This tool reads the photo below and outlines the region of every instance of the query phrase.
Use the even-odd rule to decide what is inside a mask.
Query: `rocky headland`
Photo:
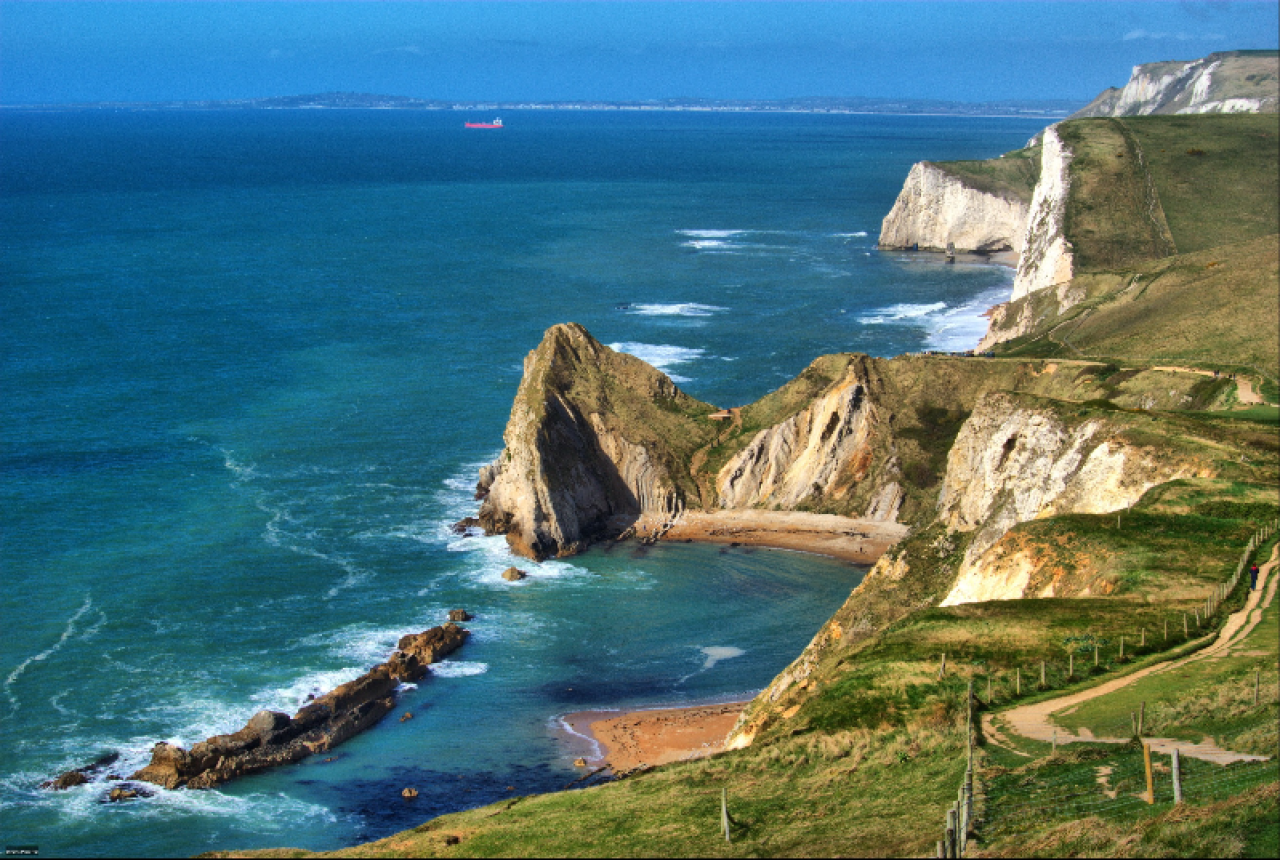
[[[1232,193],[1249,170],[1262,200],[1276,181],[1266,158],[1276,134],[1247,117],[1153,118],[1145,126],[1092,118],[1051,126],[1028,148],[985,162],[920,163],[912,169],[880,235],[881,248],[984,253],[1014,249],[1019,257],[1009,302],[996,308],[979,352],[1045,342],[1053,348],[986,358],[923,355],[884,359],[849,353],[821,357],[796,378],[752,404],[721,410],[688,397],[660,373],[606,348],[573,323],[552,328],[528,358],[500,457],[480,475],[481,521],[488,533],[506,533],[514,552],[535,558],[579,552],[595,541],[629,538],[708,541],[801,549],[874,564],[872,571],[794,663],[746,709],[729,742],[739,748],[796,712],[835,659],[914,611],[987,601],[1112,594],[1117,585],[1102,565],[1050,565],[1051,552],[1024,531],[1025,524],[1129,511],[1155,490],[1181,481],[1258,480],[1256,440],[1245,433],[1224,444],[1220,428],[1179,420],[1181,411],[1228,408],[1242,389],[1231,379],[1188,364],[1149,360],[1170,339],[1155,337],[1132,347],[1134,362],[1122,367],[1104,350],[1094,359],[1057,333],[1066,319],[1082,332],[1092,325],[1138,340],[1144,319],[1158,332],[1179,324],[1181,342],[1208,343],[1186,329],[1188,302],[1230,288],[1239,300],[1275,306],[1274,274],[1250,277],[1235,265],[1274,245],[1275,220],[1235,218],[1211,235],[1188,229],[1205,197]],[[1272,347],[1275,309],[1249,321],[1273,320],[1250,339],[1213,340],[1213,360],[1246,366]],[[1221,235],[1241,243],[1242,254],[1207,253]]]
[[[258,712],[235,733],[214,736],[192,746],[190,750],[162,741],[153,746],[151,763],[127,777],[131,780],[169,788],[208,789],[239,777],[297,761],[328,750],[376,724],[395,708],[395,692],[402,682],[416,682],[428,675],[429,665],[460,648],[470,632],[452,622],[402,637],[392,657],[358,677],[312,700],[293,715],[267,710]],[[83,768],[70,771],[45,784],[46,788],[61,789],[89,782],[109,769],[119,757],[110,757]],[[106,780],[121,780],[120,774],[110,774]]]

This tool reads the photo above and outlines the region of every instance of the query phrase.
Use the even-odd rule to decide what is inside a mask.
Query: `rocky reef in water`
[[[239,777],[297,761],[330,749],[376,724],[395,707],[395,692],[401,683],[419,681],[430,672],[427,666],[459,648],[470,635],[467,630],[452,622],[401,638],[392,657],[355,680],[345,683],[308,703],[293,715],[267,710],[255,714],[242,729],[230,734],[213,736],[186,749],[163,741],[154,745],[151,762],[127,778],[168,788],[208,789]],[[112,758],[63,774],[43,786],[57,790],[88,782],[116,761]],[[117,795],[112,800],[129,798]]]

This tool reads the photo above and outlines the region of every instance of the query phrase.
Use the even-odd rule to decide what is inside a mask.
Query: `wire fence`
[[[1125,723],[1115,724],[1116,736],[1133,739],[1115,750],[1097,747],[1060,756],[1056,750],[1048,757],[1016,771],[974,769],[975,713],[974,683],[970,680],[967,699],[968,763],[956,803],[948,810],[937,857],[963,857],[968,843],[980,834],[984,841],[1042,827],[1047,822],[1077,820],[1092,817],[1126,819],[1160,806],[1223,800],[1280,777],[1280,765],[1275,758],[1236,762],[1226,766],[1183,757],[1179,748],[1167,754],[1155,753],[1140,738],[1144,731],[1145,705]],[[1216,587],[1194,614],[1197,628],[1211,618],[1235,590],[1259,547],[1280,529],[1280,518],[1259,528],[1248,542],[1231,577]],[[1020,696],[1025,681],[1029,692],[1037,680],[1033,669],[1024,680],[1020,668],[1011,679],[1003,679],[1004,692]],[[1049,667],[1042,661],[1038,680],[1041,690],[1049,684]],[[986,679],[988,704],[997,696],[991,676]],[[1066,678],[1076,675],[1074,659],[1069,657]],[[1093,664],[1098,666],[1100,643],[1093,642]],[[1184,635],[1190,639],[1191,620],[1184,615]],[[1253,705],[1258,705],[1259,683],[1255,675]],[[1124,654],[1124,639],[1118,644],[1121,660]],[[1145,631],[1139,638],[1140,648],[1146,645]],[[1167,625],[1162,638],[1168,640]]]

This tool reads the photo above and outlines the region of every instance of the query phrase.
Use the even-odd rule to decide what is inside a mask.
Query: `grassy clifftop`
[[[978,191],[1021,200],[1029,203],[1040,174],[1041,147],[1035,146],[1007,153],[995,159],[967,161],[931,162],[934,166],[962,181],[965,185]]]

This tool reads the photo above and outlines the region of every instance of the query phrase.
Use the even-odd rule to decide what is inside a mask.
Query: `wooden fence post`
[[[1016,695],[1019,696],[1021,695],[1021,670],[1019,666],[1016,671]]]
[[[1138,736],[1141,737],[1144,731],[1145,711],[1145,701],[1140,702],[1140,707],[1138,716],[1137,729]]]
[[[724,837],[727,843],[731,843],[730,820],[731,820],[727,809],[727,788],[722,787],[722,812],[721,821]]]
[[[1198,629],[1201,625],[1201,621],[1198,609],[1194,610],[1195,622]]]
[[[1183,614],[1184,638],[1189,638],[1189,631],[1188,618],[1187,613],[1184,612]]]
[[[1074,651],[1069,654],[1069,667],[1068,678],[1074,678]]]
[[[968,838],[968,834],[973,831],[973,770],[972,765],[967,769],[965,778],[966,796],[966,809],[965,813],[966,825],[966,843]]]
[[[1145,647],[1145,626],[1141,630],[1141,636],[1140,647]]]
[[[1095,639],[1094,656],[1094,666],[1096,669],[1099,665],[1099,645]]]
[[[1153,777],[1152,770],[1150,745],[1143,741],[1143,750],[1146,779],[1147,793],[1147,800],[1149,804],[1155,804]]]
[[[1133,737],[1138,737],[1136,712],[1131,712],[1131,728]]]
[[[1163,622],[1163,641],[1167,643],[1168,637],[1168,621],[1166,616]]]
[[[941,678],[945,675],[946,669],[946,655],[944,652],[941,656],[940,668],[939,669],[938,677]]]
[[[1041,664],[1041,674],[1040,685],[1042,689],[1047,688],[1046,671],[1046,661],[1042,659]]]
[[[1125,643],[1123,634],[1120,638],[1119,658],[1120,662],[1124,662],[1124,645]]]
[[[990,672],[987,677],[987,701],[989,705],[993,701],[992,680]]]
[[[946,837],[948,852],[947,850],[947,857],[958,857],[957,848],[957,831],[956,810],[954,806],[947,811],[947,818]]]
[[[1181,804],[1183,801],[1181,781],[1180,762],[1180,754],[1178,748],[1175,747],[1172,753],[1171,773],[1173,786],[1175,804]]]

